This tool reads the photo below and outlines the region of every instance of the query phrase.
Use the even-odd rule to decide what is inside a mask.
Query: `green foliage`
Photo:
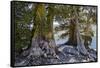
[[[32,19],[32,12],[33,8],[31,11],[28,7],[29,4],[27,3],[19,2],[15,2],[14,5],[13,4],[15,11],[14,9],[15,21],[15,30],[16,28],[15,35],[15,47],[16,49],[14,50],[18,51],[25,47],[28,47],[30,43],[31,38],[31,34],[30,25],[32,22],[31,23]]]

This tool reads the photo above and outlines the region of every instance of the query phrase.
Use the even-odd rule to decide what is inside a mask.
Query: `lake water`
[[[92,38],[92,42],[90,47],[94,49],[96,49],[97,46],[96,39],[97,41],[96,36]]]

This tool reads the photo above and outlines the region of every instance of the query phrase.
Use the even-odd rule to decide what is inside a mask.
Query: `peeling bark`
[[[70,22],[69,34],[69,38],[67,42],[66,41],[65,45],[77,46],[77,38],[75,30],[76,28],[76,24],[74,19],[71,19]]]

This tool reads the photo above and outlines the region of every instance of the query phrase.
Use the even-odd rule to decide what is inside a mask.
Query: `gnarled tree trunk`
[[[77,39],[77,48],[79,52],[85,55],[89,54],[88,53],[87,49],[86,49],[82,40],[82,38],[80,34],[79,28],[79,24],[78,17],[77,8],[73,6],[75,17],[74,15],[76,26],[76,30],[75,31]]]
[[[66,45],[77,46],[77,38],[75,30],[76,30],[76,24],[74,19],[72,19],[70,20],[69,31],[69,38],[67,42],[65,43]]]
[[[53,12],[53,6],[52,5],[48,6],[48,10],[47,21],[46,18],[46,8],[43,4],[39,4],[35,6],[37,7],[36,8],[35,19],[34,18],[35,22],[34,21],[35,25],[35,28],[36,26],[33,38],[35,40],[32,40],[31,51],[33,46],[33,48],[40,48],[42,51],[44,55],[44,52],[46,57],[48,55],[46,54],[51,54],[53,56],[56,54],[55,49],[56,51],[56,46],[54,45],[56,45],[54,41],[53,34],[53,14],[50,13]],[[36,51],[34,50],[34,52],[38,52]]]

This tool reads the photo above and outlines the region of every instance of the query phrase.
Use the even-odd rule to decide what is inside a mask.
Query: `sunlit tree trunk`
[[[54,50],[55,50],[55,53],[58,53],[58,48],[57,50],[56,44],[54,39],[53,30],[53,26],[54,14],[55,16],[54,11],[55,9],[54,8],[55,6],[51,4],[51,5],[48,6],[48,11],[47,20],[46,24],[49,26],[45,29],[47,29],[46,33],[47,35],[47,39],[49,39],[50,40],[52,44],[50,45],[52,45]]]
[[[46,16],[47,11],[46,13],[46,7],[42,4],[38,4],[37,6],[36,4],[36,9],[35,13],[34,24],[33,29],[34,31],[32,33],[33,36],[32,39],[31,43],[32,42],[30,49],[30,52],[34,52],[33,55],[35,54],[36,56],[40,56],[44,54],[44,53],[47,54],[51,54],[49,55],[55,56],[56,54],[56,50],[57,50],[55,42],[53,36],[53,14],[50,12],[53,12],[53,6],[52,5],[48,6],[48,11],[47,9],[48,13]],[[48,55],[44,55],[46,56]]]

